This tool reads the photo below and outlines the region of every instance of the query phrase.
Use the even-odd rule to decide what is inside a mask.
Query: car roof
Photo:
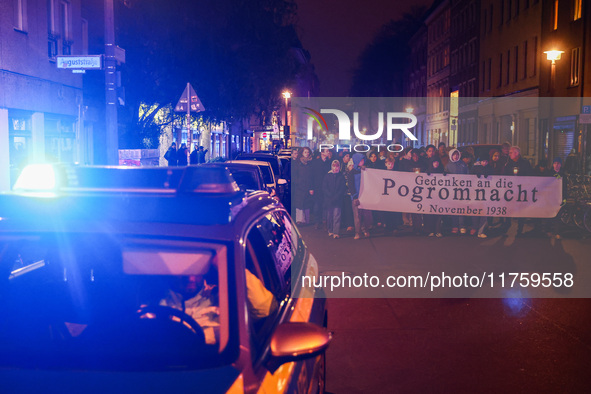
[[[216,227],[228,227],[239,216],[249,212],[253,214],[263,205],[276,203],[266,192],[246,193],[240,191],[226,168],[214,166],[162,167],[145,168],[53,166],[60,180],[51,192],[40,192],[30,187],[24,188],[15,184],[16,190],[0,194],[0,231],[8,231],[12,228],[30,229],[41,225],[56,226],[56,224],[101,222],[118,223],[122,226],[137,226],[142,223],[152,223],[156,225],[147,232],[159,233],[167,227],[162,224],[204,226],[204,236],[214,235]],[[220,238],[228,238],[224,231],[220,231]]]
[[[226,162],[227,163],[242,163],[250,165],[254,165],[258,166],[260,165],[272,167],[270,163],[266,161],[250,160],[231,160]]]

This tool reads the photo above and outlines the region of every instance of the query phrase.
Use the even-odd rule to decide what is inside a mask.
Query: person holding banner
[[[468,167],[465,162],[461,158],[461,152],[457,149],[452,149],[449,153],[449,161],[445,170],[448,174],[468,174]],[[461,234],[466,234],[465,221],[465,216],[458,216],[454,215],[451,219],[452,223],[452,234],[458,234],[458,229]]]
[[[353,213],[355,230],[355,240],[360,239],[362,232],[365,237],[370,237],[368,230],[371,223],[371,212],[363,209],[359,209],[360,202],[359,201],[359,195],[361,179],[361,170],[365,168],[363,166],[364,164],[365,156],[361,153],[355,153],[350,162],[351,169],[346,174],[346,183],[348,187],[348,192],[351,196],[351,201]]]
[[[434,237],[434,236],[439,238],[443,236],[442,229],[442,215],[434,214],[424,215],[424,222],[425,230],[429,237]],[[444,174],[444,167],[440,159],[436,154],[436,149],[434,145],[429,145],[426,150],[427,158],[427,167],[426,171],[428,175],[435,174]]]
[[[528,160],[522,158],[519,146],[512,146],[509,151],[509,157],[504,167],[502,175],[509,176],[532,176],[532,168]],[[518,224],[516,236],[521,238],[523,235],[523,229],[525,222],[525,218],[518,218]],[[508,220],[503,229],[506,234],[512,222]]]

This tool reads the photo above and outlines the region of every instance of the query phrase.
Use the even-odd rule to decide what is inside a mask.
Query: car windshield
[[[119,239],[112,235],[56,233],[52,235],[43,234],[0,236],[0,314],[0,367],[134,371],[207,368],[232,363],[228,356],[230,331],[229,326],[226,246],[212,243],[136,238]]]

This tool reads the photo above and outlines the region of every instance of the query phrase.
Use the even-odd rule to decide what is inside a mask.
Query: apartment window
[[[510,74],[510,65],[511,51],[509,50],[507,51],[506,66],[506,75],[505,84],[509,84]]]
[[[529,0],[525,0],[524,3],[524,9],[530,8],[529,7]]]
[[[489,90],[490,92],[491,88],[492,68],[492,60],[490,57],[488,60],[488,73],[487,90]]]
[[[553,30],[557,30],[558,26],[558,13],[559,1],[557,0],[554,1],[553,18]]]
[[[504,13],[505,3],[504,5],[505,0],[500,0],[500,16],[499,14],[500,25],[503,25],[504,19]]]
[[[507,9],[507,22],[509,22],[512,16],[512,0],[508,0]]]
[[[580,70],[580,48],[573,48],[571,52],[571,58],[570,81],[570,86],[576,86],[579,84]]]
[[[574,0],[573,20],[577,20],[581,18],[582,16],[582,0]]]
[[[481,82],[481,91],[484,91],[486,86],[485,81],[486,83],[486,61],[483,61],[482,64],[481,73],[482,77]]]
[[[493,20],[493,4],[490,4],[489,11],[489,16],[490,20],[489,27],[489,32],[493,31],[492,30]]]
[[[503,72],[503,53],[499,54],[499,71],[498,86],[496,87],[500,87],[502,86]]]
[[[82,44],[82,54],[88,54],[88,21],[84,19],[81,20],[82,34],[82,38],[81,36]]]
[[[519,14],[520,10],[520,2],[519,0],[515,0],[515,14],[514,14],[516,18]]]
[[[14,28],[19,31],[26,32],[28,28],[27,23],[27,0],[14,0],[14,8],[15,12],[14,19]]]
[[[484,34],[485,36],[488,31],[488,25],[487,27],[488,21],[488,10],[486,9],[484,9],[483,19],[484,29]]]
[[[55,61],[58,53],[58,44],[59,34],[56,30],[55,15],[55,4],[54,0],[47,0],[47,17],[48,39],[48,56],[50,60]]]
[[[62,0],[59,4],[59,11],[60,27],[59,31],[62,39],[62,55],[71,55],[72,50],[71,50],[73,42],[72,43],[71,36],[70,9],[70,3]]]
[[[53,0],[47,0],[47,11],[48,33],[50,33],[53,35],[57,35],[58,33],[56,27],[55,6],[55,1]]]
[[[527,78],[528,64],[528,60],[527,62],[528,56],[528,43],[526,39],[523,44],[523,57],[524,61],[523,72],[523,77],[524,79]]]
[[[519,48],[520,47],[516,46],[514,48],[514,58],[515,56],[514,63],[514,82],[517,82],[518,78],[519,54]]]
[[[535,38],[534,36],[533,49],[533,72],[532,76],[535,76],[537,72],[537,68],[538,50],[538,40],[537,35]]]

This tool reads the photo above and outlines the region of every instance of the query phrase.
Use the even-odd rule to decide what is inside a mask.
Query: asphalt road
[[[330,298],[328,302],[330,330],[334,332],[334,339],[327,353],[327,391],[334,393],[451,392],[591,392],[591,329],[591,299],[539,298],[421,298]],[[395,269],[399,272],[417,272],[417,265],[429,259],[438,260],[440,269],[447,267],[447,262],[461,260],[464,268],[470,261],[479,269],[496,263],[505,268],[513,262],[522,261],[530,262],[534,268],[573,271],[576,278],[589,278],[591,242],[576,232],[567,235],[560,241],[546,238],[514,238],[515,227],[511,229],[508,237],[493,237],[486,239],[465,236],[430,238],[411,235],[398,237],[380,236],[357,240],[348,235],[333,241],[321,230],[305,226],[301,231],[306,243],[318,261],[321,274],[333,274],[344,271],[353,274],[368,272],[383,275]],[[555,291],[547,294],[553,297],[572,296],[569,292]]]

